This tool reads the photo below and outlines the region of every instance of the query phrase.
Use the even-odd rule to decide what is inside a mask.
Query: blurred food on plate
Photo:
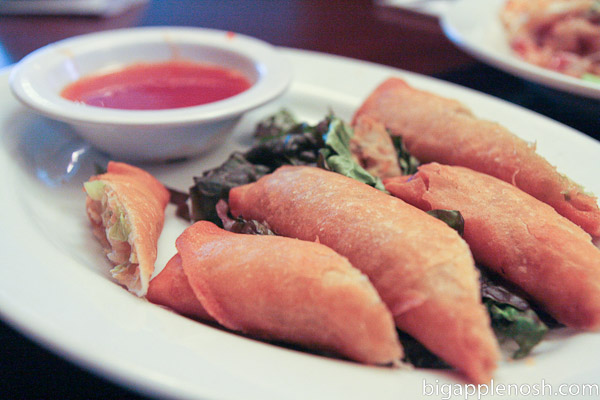
[[[593,0],[508,0],[501,11],[501,19],[506,29],[510,45],[515,52],[526,61],[545,68],[579,78],[600,82],[600,2]]]

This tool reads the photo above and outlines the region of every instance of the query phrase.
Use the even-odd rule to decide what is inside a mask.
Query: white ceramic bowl
[[[13,68],[10,77],[11,92],[24,104],[40,114],[72,125],[79,134],[93,145],[117,159],[136,162],[156,162],[195,156],[223,142],[243,113],[273,100],[285,91],[292,78],[291,68],[286,59],[272,46],[260,40],[231,32],[194,28],[168,27],[147,27],[100,32],[71,38],[51,44],[28,55]],[[248,90],[227,99],[203,105],[165,110],[123,110],[89,106],[62,98],[59,93],[68,84],[86,75],[115,69],[140,62],[160,62],[175,59],[216,64],[242,72],[253,84]]]

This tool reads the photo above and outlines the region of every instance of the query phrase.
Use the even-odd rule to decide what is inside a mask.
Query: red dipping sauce
[[[135,64],[112,73],[85,77],[70,84],[63,89],[61,96],[69,100],[99,107],[134,110],[149,110],[170,109],[193,106],[215,102],[234,96],[248,89],[252,84],[241,72],[209,64],[204,64],[187,61],[170,61],[168,62]]]

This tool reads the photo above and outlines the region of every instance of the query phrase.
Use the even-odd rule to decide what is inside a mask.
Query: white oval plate
[[[546,86],[573,94],[596,99],[600,99],[600,84],[587,81],[536,66],[521,59],[510,48],[500,17],[500,11],[506,0],[455,0],[452,5],[440,18],[440,23],[445,34],[454,44],[477,59],[517,76]]]
[[[64,125],[30,113],[9,95],[6,69],[0,76],[0,168],[3,178],[0,193],[0,249],[3,261],[0,270],[0,313],[2,318],[42,345],[76,363],[125,386],[159,397],[218,399],[414,399],[430,393],[436,383],[440,399],[451,385],[465,389],[463,378],[454,373],[420,370],[409,371],[370,367],[287,349],[249,339],[186,319],[132,295],[109,279],[109,266],[91,232],[84,209],[84,195],[80,186],[94,171],[94,163],[107,161],[95,152],[85,155],[80,169],[73,172],[70,181],[60,184],[49,180],[45,173],[48,167],[61,162],[61,152],[79,144],[79,139]],[[386,67],[342,58],[292,50],[282,50],[294,67],[295,77],[288,93],[278,100],[247,115],[225,145],[206,157],[181,163],[153,167],[148,170],[171,187],[186,191],[193,183],[192,177],[221,163],[231,151],[248,145],[255,122],[284,106],[292,110],[300,119],[315,123],[331,110],[349,120],[354,110],[374,87],[389,76],[402,76],[415,86],[461,100],[480,117],[499,121],[527,140],[537,141],[539,152],[590,191],[600,193],[600,182],[597,178],[600,143],[584,135],[539,115],[487,96],[439,81]],[[600,344],[600,335],[573,332],[563,329],[555,332],[537,349],[530,360],[515,362],[503,362],[497,372],[494,384],[548,384],[558,391],[560,384],[589,383],[598,379]],[[174,206],[169,206],[164,230],[159,243],[159,270],[175,252],[174,240],[188,224],[174,216]]]

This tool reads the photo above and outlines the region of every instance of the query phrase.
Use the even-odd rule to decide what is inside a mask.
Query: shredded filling
[[[87,210],[93,225],[94,234],[102,244],[107,257],[114,267],[110,272],[117,281],[131,289],[140,285],[140,281],[137,255],[131,233],[131,225],[128,220],[124,208],[119,201],[116,195],[107,183],[102,181],[86,182],[84,186],[88,196]]]

